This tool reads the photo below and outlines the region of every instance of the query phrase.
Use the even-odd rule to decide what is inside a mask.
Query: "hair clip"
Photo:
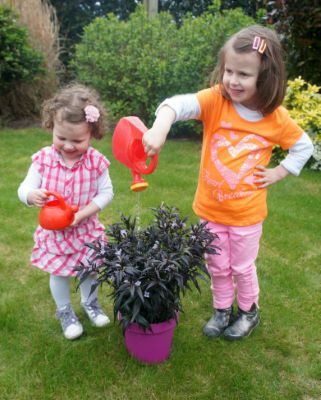
[[[84,109],[86,121],[91,123],[96,122],[97,122],[100,116],[100,112],[99,112],[98,108],[92,105],[87,105]]]
[[[257,50],[260,54],[263,54],[265,50],[267,45],[266,46],[266,41],[258,36],[255,36],[253,42],[252,46],[253,50]]]

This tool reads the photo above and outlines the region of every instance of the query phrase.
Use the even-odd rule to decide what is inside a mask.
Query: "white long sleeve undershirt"
[[[280,163],[287,171],[296,176],[299,175],[303,167],[313,153],[313,145],[311,140],[308,135],[304,132],[298,141],[288,149],[288,155]],[[168,106],[175,112],[175,122],[184,120],[195,119],[200,115],[201,111],[200,105],[198,100],[196,94],[186,94],[184,95],[178,95],[164,100],[158,107],[156,111],[156,115],[161,107]],[[238,103],[233,103],[234,106],[237,112],[242,118],[251,122],[256,122],[263,118],[263,116],[260,112],[249,109]]]
[[[92,200],[101,210],[107,206],[111,201],[113,197],[113,188],[109,173],[106,169],[98,179],[98,192],[96,196]],[[31,165],[26,176],[24,180],[20,185],[18,189],[18,196],[20,200],[24,203],[29,206],[27,201],[27,197],[30,191],[41,187],[42,177],[33,165]]]

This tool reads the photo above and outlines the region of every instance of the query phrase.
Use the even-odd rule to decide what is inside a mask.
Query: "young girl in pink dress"
[[[113,199],[113,190],[108,171],[109,161],[99,152],[91,146],[91,138],[100,139],[105,131],[105,112],[96,93],[92,90],[81,85],[71,85],[61,90],[51,99],[45,102],[43,109],[43,126],[53,131],[53,145],[43,148],[32,156],[32,163],[26,176],[18,190],[19,199],[29,206],[42,207],[48,199],[47,191],[55,191],[62,195],[67,204],[80,206],[71,226],[62,230],[47,230],[38,225],[34,235],[35,244],[31,257],[31,264],[50,274],[50,289],[57,308],[56,316],[60,320],[65,338],[72,340],[82,335],[83,328],[71,306],[69,283],[71,277],[76,275],[74,268],[85,262],[91,251],[85,244],[105,237],[105,229],[96,216]],[[103,327],[109,323],[109,318],[102,310],[97,300],[97,289],[91,294],[91,288],[95,278],[93,275],[80,285],[81,305],[94,326]]]

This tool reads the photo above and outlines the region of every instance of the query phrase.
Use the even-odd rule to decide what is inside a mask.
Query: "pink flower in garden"
[[[87,105],[84,109],[86,121],[91,123],[96,122],[97,122],[100,116],[100,113],[97,107],[91,105]]]

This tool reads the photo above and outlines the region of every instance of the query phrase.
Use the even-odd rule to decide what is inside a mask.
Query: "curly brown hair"
[[[97,122],[87,122],[92,136],[96,139],[101,139],[108,128],[107,123],[107,113],[99,98],[98,93],[93,89],[77,83],[72,83],[59,90],[54,96],[43,103],[42,112],[42,124],[44,128],[52,130],[56,119],[60,121],[66,121],[70,123],[79,123],[86,122],[85,107],[89,105],[94,106],[99,110],[100,115]]]
[[[211,84],[219,84],[222,93],[225,98],[230,99],[223,85],[223,78],[225,66],[225,56],[227,51],[231,48],[237,53],[246,53],[253,52],[253,44],[255,35],[266,41],[266,48],[263,54],[258,53],[261,57],[261,64],[257,84],[257,94],[258,101],[257,108],[263,115],[267,115],[274,111],[278,106],[282,104],[286,91],[286,75],[281,44],[277,35],[272,29],[266,28],[259,25],[253,25],[239,31],[228,40],[221,49],[218,56],[218,63],[213,73]]]

